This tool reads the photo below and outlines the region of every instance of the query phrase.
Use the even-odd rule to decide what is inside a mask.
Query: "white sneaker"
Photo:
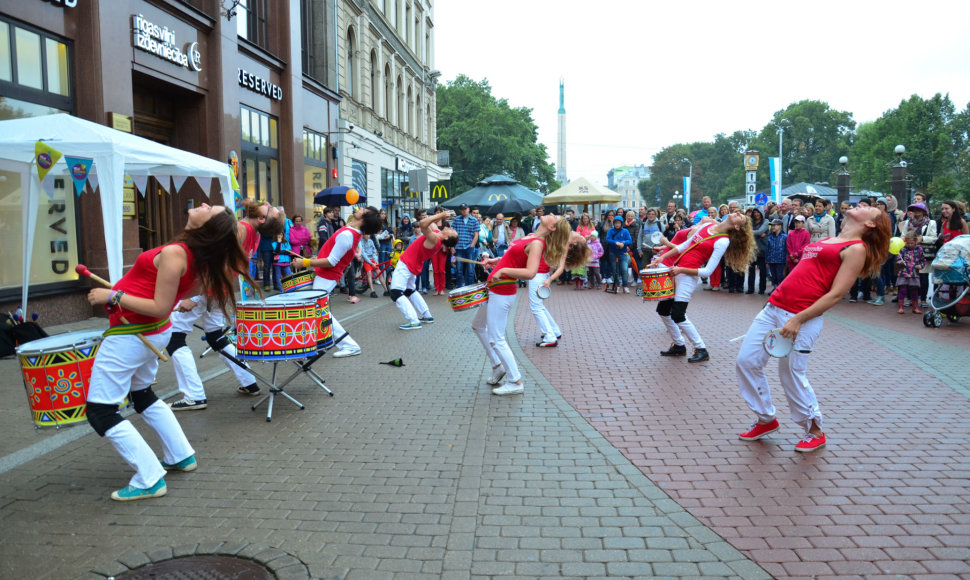
[[[505,376],[506,372],[503,366],[500,364],[497,368],[493,369],[490,378],[486,382],[487,384],[492,385],[498,385]]]
[[[507,382],[501,387],[499,387],[492,390],[492,394],[495,395],[502,396],[520,394],[524,392],[524,388],[522,384],[518,384],[509,382]]]
[[[345,349],[341,348],[334,352],[332,356],[335,358],[341,358],[353,356],[361,354],[361,350],[359,348],[353,349]]]

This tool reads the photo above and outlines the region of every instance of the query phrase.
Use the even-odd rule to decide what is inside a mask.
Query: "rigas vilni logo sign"
[[[198,42],[187,43],[182,49],[176,45],[175,31],[166,26],[160,26],[148,20],[143,15],[139,14],[132,17],[133,21],[133,47],[152,54],[186,69],[198,72],[202,70],[201,63],[201,55],[198,48]]]

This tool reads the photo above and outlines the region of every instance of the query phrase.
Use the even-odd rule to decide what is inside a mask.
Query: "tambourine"
[[[763,345],[766,352],[771,356],[777,358],[782,358],[789,355],[793,348],[794,339],[785,337],[780,334],[782,328],[776,328],[766,334],[763,341]]]
[[[655,245],[659,245],[661,242],[663,235],[659,232],[654,232],[653,234],[652,232],[650,239],[652,244]]]
[[[547,286],[540,285],[536,291],[538,297],[543,300],[548,299],[551,295],[551,288]]]

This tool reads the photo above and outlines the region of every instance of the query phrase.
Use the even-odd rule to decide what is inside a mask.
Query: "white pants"
[[[129,392],[146,389],[153,382],[158,365],[158,360],[153,352],[143,344],[136,335],[118,335],[104,338],[95,357],[87,399],[89,402],[113,405],[120,405]],[[119,454],[136,472],[129,482],[131,486],[144,489],[154,486],[165,473],[152,449],[129,421],[125,420],[107,430],[105,435]],[[147,425],[155,431],[162,444],[165,463],[177,463],[191,456],[195,453],[170,408],[159,399],[141,413]],[[161,350],[168,344],[171,332],[167,331],[146,337],[151,343]]]
[[[662,320],[674,344],[681,346],[685,345],[685,334],[695,349],[706,349],[706,345],[693,324],[685,315],[685,320],[681,322],[674,322],[670,316],[661,316]],[[674,301],[688,303],[694,291],[700,283],[700,277],[684,274],[678,274],[674,276],[675,290]]]
[[[772,401],[769,385],[764,368],[770,358],[763,346],[764,337],[771,330],[782,327],[794,314],[769,303],[756,317],[749,328],[737,357],[736,372],[741,395],[762,422],[771,421],[777,413]],[[808,433],[813,420],[821,428],[823,419],[815,393],[807,379],[807,365],[810,353],[824,323],[821,316],[805,322],[796,337],[792,352],[786,357],[778,359],[779,380],[789,404],[791,419]]]
[[[537,273],[533,279],[529,280],[528,285],[528,292],[531,311],[535,317],[540,330],[543,334],[543,340],[547,342],[555,341],[561,334],[561,330],[545,306],[544,301],[537,294],[538,289],[550,275],[549,273]]]
[[[411,296],[400,296],[395,302],[399,310],[410,323],[415,324],[419,322],[419,317],[426,318],[431,317],[431,312],[420,292],[415,292],[417,274],[411,273],[404,261],[399,261],[393,272],[389,289],[403,291],[412,290]]]
[[[315,290],[322,290],[331,295],[337,284],[336,281],[326,279],[319,276],[315,276],[312,288]],[[338,343],[338,350],[360,350],[360,345],[348,334]],[[333,317],[331,311],[332,335],[334,340],[338,339],[346,332],[337,319]]]
[[[174,369],[179,389],[186,398],[193,401],[201,401],[207,398],[191,349],[187,346],[183,346],[171,354]],[[221,310],[209,310],[206,305],[206,301],[203,296],[190,312],[173,312],[170,316],[173,332],[180,332],[188,335],[192,333],[195,321],[200,321],[205,333],[220,332],[225,328],[225,318]],[[246,387],[257,382],[253,375],[227,358],[219,357],[234,374],[241,385]],[[221,352],[236,357],[236,347],[231,341]]]
[[[503,295],[490,293],[486,304],[479,308],[472,323],[472,329],[478,336],[484,347],[493,367],[501,364],[506,372],[506,382],[516,382],[521,380],[521,375],[513,354],[506,339],[505,332],[508,316],[515,299],[515,295]]]

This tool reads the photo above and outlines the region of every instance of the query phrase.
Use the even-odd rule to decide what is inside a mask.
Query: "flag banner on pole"
[[[690,197],[691,181],[691,177],[687,176],[683,176],[683,180],[684,202],[688,212],[690,208]]]
[[[776,203],[780,203],[780,194],[781,194],[779,186],[780,182],[781,166],[781,157],[769,157],[769,163],[771,187],[771,195]]]
[[[79,157],[65,156],[64,158],[67,165],[74,184],[76,195],[80,196],[84,188],[93,163],[93,159]]]
[[[35,161],[38,171],[39,181],[43,182],[51,168],[55,165],[62,155],[59,151],[49,146],[42,141],[38,140],[35,144]]]

